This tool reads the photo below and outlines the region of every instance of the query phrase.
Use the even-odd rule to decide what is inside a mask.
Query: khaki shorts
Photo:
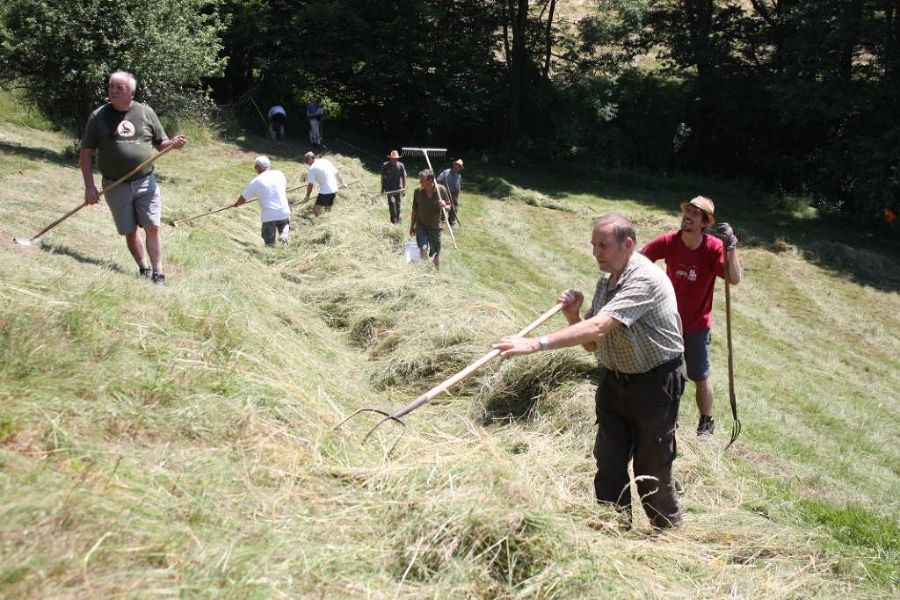
[[[161,194],[153,173],[128,182],[124,182],[108,192],[104,196],[112,214],[119,235],[127,235],[135,231],[138,226],[152,225],[161,226]],[[104,177],[102,181],[104,189],[115,181]]]

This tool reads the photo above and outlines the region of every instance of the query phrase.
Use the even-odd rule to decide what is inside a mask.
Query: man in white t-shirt
[[[315,217],[320,216],[323,211],[330,211],[339,187],[344,185],[341,175],[330,160],[323,158],[317,158],[314,152],[307,152],[304,157],[304,161],[309,167],[307,178],[306,202],[310,199],[314,184],[318,184],[319,190],[313,210]]]
[[[274,247],[276,234],[280,236],[281,241],[285,244],[289,244],[290,216],[290,208],[287,200],[286,189],[286,178],[283,171],[272,169],[270,159],[266,156],[258,156],[255,160],[254,167],[258,175],[250,182],[236,202],[235,206],[243,205],[254,199],[258,199],[260,207],[262,224],[261,235],[266,246]]]

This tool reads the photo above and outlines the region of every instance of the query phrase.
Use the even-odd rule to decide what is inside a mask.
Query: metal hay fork
[[[738,437],[741,431],[742,426],[738,417],[734,381],[733,353],[732,340],[731,315],[730,288],[729,278],[730,276],[730,261],[726,261],[725,291],[726,317],[726,331],[727,339],[728,361],[729,396],[733,419],[733,424],[731,437],[723,452],[728,450]]]
[[[405,406],[392,413],[373,408],[366,408],[358,409],[334,427],[335,430],[357,415],[364,412],[372,412],[385,416],[377,424],[370,429],[364,438],[363,443],[383,424],[390,421],[398,424],[404,428],[391,445],[386,455],[390,456],[397,444],[405,433],[406,425],[401,418],[416,409],[432,400],[432,399],[469,375],[500,354],[500,350],[494,349],[443,382],[427,391]],[[520,336],[526,335],[538,327],[562,309],[563,303],[558,303],[516,334]]]

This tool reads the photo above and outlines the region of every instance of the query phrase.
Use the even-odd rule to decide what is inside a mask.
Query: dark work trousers
[[[598,470],[595,479],[595,493],[598,501],[611,503],[631,522],[631,489],[627,465],[632,460],[637,487],[643,507],[652,524],[657,527],[671,527],[679,524],[682,517],[678,505],[672,474],[672,464],[676,454],[675,432],[680,401],[685,385],[683,362],[678,358],[640,375],[625,375],[601,368],[602,378],[596,393],[596,410],[598,429],[594,450]]]
[[[401,222],[401,197],[400,193],[387,195],[388,205],[391,223],[396,224]]]
[[[457,218],[459,203],[458,205],[459,196],[459,192],[453,193],[452,191],[449,196],[451,196],[450,201],[451,206],[448,212],[448,220],[451,227],[456,226],[457,224]]]

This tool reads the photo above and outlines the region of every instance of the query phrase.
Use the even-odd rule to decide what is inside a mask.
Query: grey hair
[[[611,224],[613,233],[617,243],[620,247],[624,244],[626,239],[631,239],[636,245],[637,241],[637,231],[633,223],[625,217],[616,213],[609,213],[595,219],[594,224],[594,229]]]
[[[137,86],[137,82],[135,78],[131,73],[121,70],[112,73],[109,77],[108,81],[111,82],[115,79],[124,79],[127,83],[130,90],[132,94],[135,93]]]
[[[419,179],[426,178],[432,180],[436,179],[435,178],[434,173],[431,169],[425,169],[420,172],[418,176]]]

